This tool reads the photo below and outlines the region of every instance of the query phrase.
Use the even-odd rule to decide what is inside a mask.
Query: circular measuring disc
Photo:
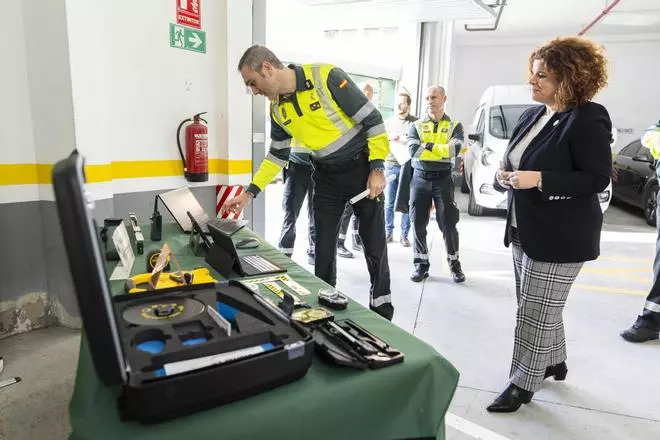
[[[123,319],[132,324],[148,326],[156,326],[172,324],[189,320],[202,313],[206,306],[201,302],[197,300],[186,298],[181,299],[164,300],[132,306],[125,309],[122,315]]]

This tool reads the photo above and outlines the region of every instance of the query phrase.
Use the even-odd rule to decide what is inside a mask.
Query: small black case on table
[[[238,283],[225,282],[217,285],[194,285],[184,289],[176,288],[134,295],[111,296],[96,226],[91,214],[91,204],[84,195],[84,160],[75,150],[70,156],[56,164],[53,171],[53,183],[57,207],[70,268],[95,371],[106,386],[120,386],[122,390],[118,403],[122,419],[153,423],[173,418],[251,396],[303,377],[310,367],[314,351],[314,340],[306,329],[270,307]],[[229,333],[210,312],[213,307],[231,326]]]

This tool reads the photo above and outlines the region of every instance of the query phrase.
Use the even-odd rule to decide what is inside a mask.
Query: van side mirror
[[[653,162],[649,157],[644,154],[638,154],[632,157],[633,162],[634,161],[639,162],[653,163]]]
[[[476,142],[480,142],[481,140],[481,135],[476,133],[472,133],[474,134],[468,134],[468,139]]]

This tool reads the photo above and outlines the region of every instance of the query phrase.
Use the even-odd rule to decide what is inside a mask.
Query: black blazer
[[[524,190],[505,189],[495,180],[495,189],[508,192],[508,212],[504,243],[508,247],[512,203],[514,199],[518,234],[524,252],[531,258],[539,261],[563,263],[580,262],[596,259],[600,252],[600,236],[603,218],[597,195],[607,187],[610,181],[612,165],[611,150],[611,123],[608,112],[602,105],[592,102],[588,102],[575,108],[555,114],[532,141],[522,156],[519,170],[542,171],[542,193],[535,188]],[[546,110],[545,106],[541,105],[525,110],[513,131],[511,140],[504,156],[504,170],[512,171],[509,154]]]

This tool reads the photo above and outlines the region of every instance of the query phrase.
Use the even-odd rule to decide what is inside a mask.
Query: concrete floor
[[[660,383],[656,379],[660,363],[660,341],[637,345],[626,343],[617,335],[620,330],[629,326],[639,312],[651,281],[651,262],[654,255],[655,230],[645,224],[640,211],[615,204],[606,211],[601,258],[585,266],[574,287],[564,314],[567,335],[569,376],[565,382],[548,381],[532,402],[513,414],[491,415],[484,409],[506,384],[512,348],[515,306],[510,251],[502,246],[503,217],[497,214],[479,218],[467,216],[466,209],[467,198],[456,191],[462,214],[459,229],[461,236],[461,261],[468,280],[462,285],[452,284],[444,259],[444,245],[436,224],[430,225],[431,277],[421,284],[410,283],[412,250],[403,248],[396,242],[389,246],[392,293],[396,309],[394,322],[432,345],[461,371],[460,384],[450,409],[448,439],[578,439],[583,440],[660,439]],[[4,356],[6,364],[0,380],[21,375],[23,382],[0,390],[0,439],[64,439],[68,430],[67,406],[72,392],[79,340],[78,332],[61,328],[52,328],[0,340],[0,355]],[[339,288],[363,304],[368,305],[368,279],[362,256],[357,254],[355,260],[339,259]],[[281,223],[281,185],[271,185],[266,194],[269,214],[266,238],[276,245]],[[311,270],[306,261],[306,215],[302,212],[294,260]]]

